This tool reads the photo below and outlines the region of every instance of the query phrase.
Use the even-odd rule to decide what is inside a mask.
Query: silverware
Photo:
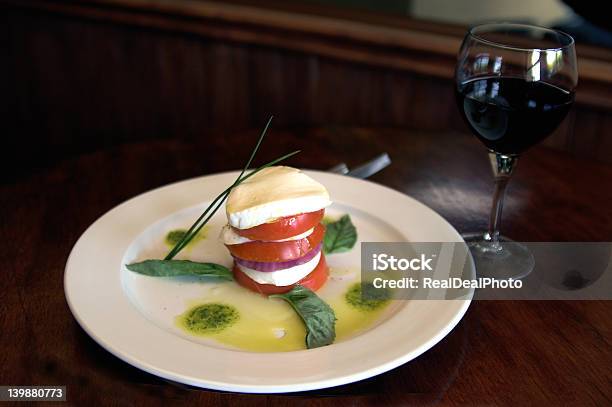
[[[338,164],[329,169],[328,171],[358,178],[364,179],[369,177],[385,168],[392,163],[388,153],[383,153],[367,162],[358,166],[350,171],[345,163]]]
[[[385,168],[391,164],[391,160],[388,154],[385,152],[371,160],[349,171],[346,175],[358,178],[364,179],[369,177]]]
[[[328,172],[331,172],[340,174],[344,175],[348,173],[349,171],[348,167],[347,167],[346,163],[342,162],[328,169]]]

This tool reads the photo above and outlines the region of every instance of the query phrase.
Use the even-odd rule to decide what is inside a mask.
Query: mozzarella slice
[[[277,286],[287,286],[295,283],[304,278],[314,270],[318,264],[321,256],[320,250],[311,260],[303,264],[289,268],[270,272],[263,272],[248,268],[237,263],[236,266],[250,278],[260,284],[271,284]]]
[[[221,229],[220,239],[224,244],[229,245],[233,245],[252,242],[255,241],[245,237],[241,236],[235,232],[231,226],[226,225]],[[276,240],[265,240],[265,242],[280,242],[300,240],[305,238],[312,234],[315,228],[312,228],[301,234],[284,239]]]
[[[226,212],[230,225],[239,229],[246,229],[276,220],[282,217],[317,211],[331,205],[329,195],[325,187],[297,169],[283,166],[272,166],[264,169],[233,189],[229,195],[226,206]]]

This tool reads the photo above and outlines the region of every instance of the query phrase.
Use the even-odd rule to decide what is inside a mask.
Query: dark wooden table
[[[612,401],[611,302],[482,301],[473,303],[461,323],[439,344],[415,360],[378,377],[342,387],[293,395],[244,395],[194,389],[166,382],[120,361],[89,338],[71,316],[63,296],[63,269],[70,249],[87,226],[112,207],[137,194],[176,180],[240,167],[251,149],[258,131],[207,141],[200,145],[164,140],[122,146],[74,158],[0,188],[2,260],[4,267],[0,284],[0,385],[68,385],[68,401],[73,405],[131,405],[166,406],[172,404],[234,405],[399,405],[412,404],[477,405],[611,405]],[[485,150],[470,136],[458,134],[432,134],[383,129],[327,128],[271,131],[259,156],[259,163],[298,147],[304,151],[289,164],[323,170],[342,160],[353,166],[383,151],[389,151],[394,164],[371,179],[414,196],[443,215],[461,232],[484,229],[492,188]],[[519,240],[546,241],[612,241],[612,167],[582,160],[542,147],[536,147],[523,157],[509,189],[503,224],[504,233]]]

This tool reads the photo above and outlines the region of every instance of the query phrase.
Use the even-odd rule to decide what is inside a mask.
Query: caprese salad
[[[305,343],[307,348],[330,345],[335,339],[335,327],[336,317],[333,309],[314,293],[326,283],[329,273],[324,254],[347,251],[355,245],[358,236],[347,214],[324,227],[323,220],[325,209],[332,203],[325,187],[297,169],[276,164],[298,153],[294,151],[253,170],[247,171],[266,133],[271,118],[263,131],[248,161],[234,182],[214,199],[188,230],[182,232],[169,253],[162,259],[150,259],[125,265],[128,270],[151,277],[168,277],[191,276],[236,282],[242,286],[259,293],[287,301],[302,319],[306,329]],[[232,270],[221,264],[174,259],[193,240],[225,201],[228,222],[219,236],[233,257]],[[193,312],[206,318],[195,325],[201,326],[228,317],[227,309],[220,306],[203,310],[198,308]]]
[[[285,166],[272,166],[264,169],[232,190],[227,198],[226,209],[228,223],[222,230],[220,237],[234,258],[233,273],[235,281],[241,285],[252,290],[266,295],[284,293],[289,291],[298,284],[314,291],[318,290],[328,279],[328,269],[322,248],[326,227],[321,223],[326,209],[331,203],[328,192],[325,187],[297,169]]]

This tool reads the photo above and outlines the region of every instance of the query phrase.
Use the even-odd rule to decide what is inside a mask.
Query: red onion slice
[[[320,251],[322,247],[322,243],[319,243],[317,246],[301,257],[293,260],[281,262],[259,262],[242,259],[234,256],[234,259],[236,263],[244,267],[263,272],[272,272],[293,267],[306,263],[314,258]]]

